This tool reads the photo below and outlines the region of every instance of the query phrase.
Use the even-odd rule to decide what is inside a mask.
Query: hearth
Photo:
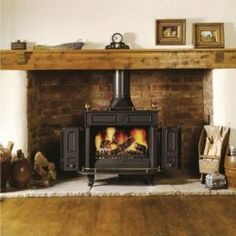
[[[154,174],[159,170],[158,166],[157,153],[157,111],[139,110],[135,110],[130,97],[130,90],[129,71],[121,70],[117,70],[114,72],[113,93],[113,98],[107,111],[86,111],[85,116],[85,165],[81,172],[88,175],[89,185],[92,186],[94,182],[94,176],[97,172],[110,173],[117,173],[121,175],[135,174],[142,175],[146,175],[152,184]]]

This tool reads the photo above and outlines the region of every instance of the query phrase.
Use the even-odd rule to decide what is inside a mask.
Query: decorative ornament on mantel
[[[26,42],[19,40],[15,41],[17,42],[11,42],[11,50],[26,50],[27,49],[27,45]]]
[[[112,40],[112,42],[104,48],[109,49],[129,49],[129,46],[124,43],[123,41],[123,37],[121,33],[114,33],[111,38]]]
[[[55,49],[64,49],[79,50],[84,46],[84,42],[83,42],[79,40],[78,41],[66,43],[64,43],[57,45],[42,45],[36,44],[34,47],[35,50],[40,50],[40,49],[44,50]]]
[[[78,40],[74,42],[64,43],[56,45],[50,45],[36,44],[33,42],[17,40],[16,42],[11,42],[11,50],[24,50],[28,49],[41,50],[61,49],[62,50],[79,50],[84,46],[84,42],[80,40]]]

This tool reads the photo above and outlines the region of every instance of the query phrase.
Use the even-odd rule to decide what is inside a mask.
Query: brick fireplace
[[[36,151],[41,150],[50,159],[56,162],[59,167],[60,155],[60,132],[61,128],[69,126],[84,126],[84,107],[85,103],[89,103],[95,110],[105,110],[109,107],[112,96],[112,83],[113,71],[91,70],[93,71],[64,70],[54,71],[48,70],[40,71],[37,70],[33,71],[28,71],[28,140],[29,153],[33,157]],[[136,109],[151,109],[151,103],[153,98],[157,101],[159,112],[158,116],[159,126],[180,126],[182,131],[181,160],[182,168],[197,172],[198,165],[197,158],[197,146],[198,140],[202,126],[210,121],[212,114],[212,83],[211,70],[207,69],[162,69],[160,70],[132,70],[130,75],[131,83],[131,98]]]

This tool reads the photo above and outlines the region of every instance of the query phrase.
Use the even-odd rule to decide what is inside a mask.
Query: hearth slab
[[[48,188],[44,188],[32,189],[2,193],[0,195],[1,198],[30,197],[55,197],[78,196],[141,196],[164,195],[232,195],[236,195],[236,190],[223,189],[221,190],[210,190],[200,183],[199,179],[195,178],[185,178],[187,177],[173,179],[173,178],[160,177],[156,177],[154,182],[154,186],[147,185],[142,177],[128,176],[123,177],[116,175],[111,175],[97,174],[95,183],[93,187],[91,188],[87,186],[87,176],[82,176],[66,180],[59,182],[53,186]]]
[[[16,191],[14,191],[3,193],[2,192],[0,196],[4,198],[23,197],[54,197],[75,196],[89,196],[90,192],[90,188],[87,184],[87,178],[83,176],[81,177],[75,178],[61,181],[50,187],[44,188],[31,189]]]
[[[129,177],[126,176],[122,178],[114,177],[103,178],[100,180],[96,178],[95,184],[94,185],[90,192],[91,196],[134,196],[159,195],[175,195],[175,189],[170,185],[161,185],[151,186],[147,184],[143,178],[139,178],[135,179],[135,178],[131,176]]]

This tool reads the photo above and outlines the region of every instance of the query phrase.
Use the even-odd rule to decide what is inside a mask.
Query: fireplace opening
[[[100,127],[148,127],[147,131],[148,139],[148,158],[143,160],[148,160],[149,166],[158,167],[154,162],[157,155],[159,155],[160,149],[155,138],[157,124],[161,127],[181,127],[181,153],[180,160],[182,169],[194,173],[198,172],[198,164],[197,147],[198,141],[203,124],[208,123],[212,113],[212,71],[199,69],[193,70],[168,69],[166,70],[135,70],[130,71],[130,92],[132,101],[136,110],[115,107],[115,109],[110,108],[112,99],[119,96],[114,95],[114,83],[115,71],[32,71],[28,71],[28,115],[27,115],[29,127],[28,138],[29,154],[32,158],[38,150],[42,151],[51,161],[55,162],[59,171],[60,161],[60,140],[59,133],[62,127],[84,127],[85,131],[78,135],[81,143],[78,148],[81,153],[78,158],[79,165],[75,169],[80,170],[84,167],[86,174],[86,169],[92,173],[98,172],[100,168],[107,167],[104,162],[114,161],[108,168],[116,167],[116,163],[126,160],[97,160],[96,165],[92,164],[95,160],[94,140],[95,136],[91,137],[93,131]],[[159,112],[150,110],[153,97],[157,101]],[[92,106],[89,111],[84,112],[84,103],[88,103]],[[132,168],[134,163],[144,161],[140,159],[129,160],[132,164]],[[104,165],[97,165],[98,161],[103,161]],[[62,168],[62,176],[67,175]],[[124,81],[127,82],[127,77],[124,75]],[[153,150],[156,146],[157,150]]]
[[[105,127],[101,128],[95,129],[95,134],[94,141],[96,153],[95,155],[95,159],[142,159],[148,157],[148,133],[147,128],[141,127]]]

